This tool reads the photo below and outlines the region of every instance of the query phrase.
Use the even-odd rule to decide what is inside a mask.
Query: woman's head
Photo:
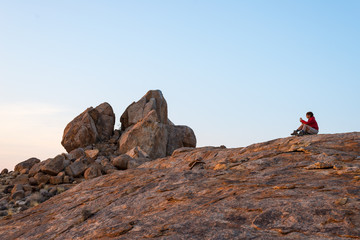
[[[313,113],[311,112],[307,112],[306,115],[307,118],[309,118],[313,117]]]

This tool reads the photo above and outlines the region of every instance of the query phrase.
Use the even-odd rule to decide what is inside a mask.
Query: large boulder
[[[114,127],[115,121],[115,115],[111,106],[107,103],[103,103],[95,108],[91,107],[87,109],[73,120],[67,125],[64,131],[63,138],[61,143],[68,152],[80,147],[84,147],[99,141],[104,141],[109,139],[112,135]]]
[[[147,155],[152,159],[170,156],[174,150],[183,147],[196,147],[196,138],[192,129],[186,126],[176,126],[168,119],[167,112],[167,103],[160,90],[151,90],[137,102],[132,103],[121,116],[121,128],[123,132],[119,141],[119,153],[124,154],[138,148],[144,153],[141,157],[145,157]]]
[[[150,90],[137,102],[133,102],[125,111],[122,115],[120,119],[121,123],[121,130],[123,131],[145,118],[151,111],[155,110],[160,123],[167,124],[168,119],[167,110],[167,103],[160,90]]]
[[[179,148],[186,147],[190,147],[195,148],[196,146],[196,137],[193,131],[190,127],[186,126],[178,126],[168,125],[167,127],[168,135],[167,150],[166,155],[169,156],[173,153],[173,151]]]
[[[166,156],[167,140],[167,128],[165,124],[159,122],[158,116],[155,110],[151,110],[146,117],[124,132],[121,137],[119,143],[119,153],[124,154],[138,146],[149,155],[149,157],[153,159],[162,157]]]

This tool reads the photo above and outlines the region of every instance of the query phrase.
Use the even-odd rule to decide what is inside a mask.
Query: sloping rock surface
[[[165,239],[347,239],[360,238],[360,133],[352,133],[284,138],[235,149],[208,147],[194,149],[184,148],[175,150],[171,156],[144,163],[137,168],[124,171],[119,171],[86,181],[58,195],[43,203],[11,217],[0,220],[0,239],[146,239],[150,238]]]

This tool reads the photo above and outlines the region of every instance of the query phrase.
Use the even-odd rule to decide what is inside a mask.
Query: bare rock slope
[[[116,172],[85,181],[43,203],[15,215],[6,217],[0,221],[0,239],[146,239],[150,238],[169,239],[349,239],[360,238],[360,132],[349,133],[285,138],[252,145],[244,148],[231,149],[211,147],[197,148],[181,148],[174,151],[171,156],[147,162],[136,168]]]

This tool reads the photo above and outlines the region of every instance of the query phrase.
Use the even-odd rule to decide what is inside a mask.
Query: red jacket
[[[315,119],[315,117],[311,117],[311,119],[310,117],[308,121],[301,120],[303,121],[300,121],[304,124],[305,124],[317,130],[319,130],[318,124],[317,123]]]

